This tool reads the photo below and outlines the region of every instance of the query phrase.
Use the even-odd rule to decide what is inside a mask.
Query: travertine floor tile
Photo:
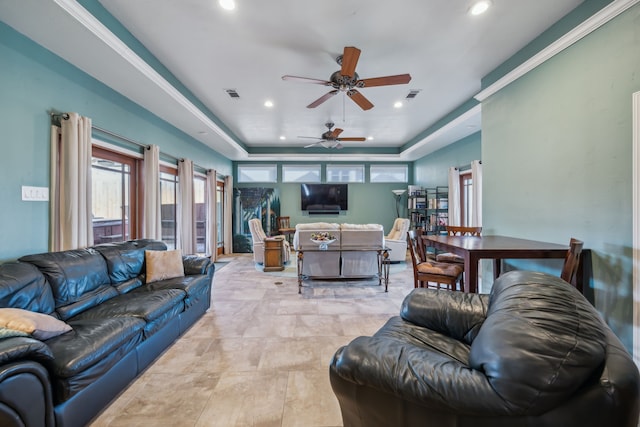
[[[337,349],[360,335],[372,335],[392,316],[398,315],[402,300],[414,287],[411,267],[395,266],[391,276],[388,293],[374,280],[341,282],[307,281],[299,295],[297,277],[291,274],[264,273],[257,271],[250,254],[228,257],[230,262],[215,273],[211,308],[188,332],[169,348],[92,423],[91,427],[149,426],[220,427],[330,427],[342,425],[339,405],[331,389],[328,370],[330,362]]]

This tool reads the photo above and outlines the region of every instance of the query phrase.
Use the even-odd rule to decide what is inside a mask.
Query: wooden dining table
[[[504,236],[492,235],[478,237],[473,236],[423,235],[421,239],[425,247],[432,247],[438,250],[456,254],[464,258],[464,291],[470,293],[478,293],[478,268],[480,259],[492,259],[494,263],[494,279],[500,275],[501,269],[501,260],[506,259],[564,259],[569,249],[568,245],[557,244],[525,239]]]

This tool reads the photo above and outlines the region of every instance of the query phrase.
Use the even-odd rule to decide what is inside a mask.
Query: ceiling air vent
[[[231,98],[236,99],[241,98],[235,89],[225,89],[225,91]]]
[[[406,97],[407,100],[411,100],[415,98],[418,94],[421,91],[419,90],[410,90],[410,91]]]

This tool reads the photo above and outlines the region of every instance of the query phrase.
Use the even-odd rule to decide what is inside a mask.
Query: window
[[[160,167],[160,183],[161,205],[162,240],[167,245],[168,249],[175,249],[177,238],[177,218],[176,214],[177,198],[177,186],[178,182],[177,169],[162,165]]]
[[[326,172],[327,175],[326,182],[337,182],[360,183],[364,183],[364,165],[326,165]]]
[[[238,165],[238,183],[251,183],[255,182],[268,183],[273,183],[277,182],[277,166],[268,164],[267,165],[259,164],[247,164],[243,165]]]
[[[370,165],[370,183],[408,183],[408,165]]]
[[[194,175],[194,211],[196,231],[196,253],[204,256],[206,252],[206,228],[207,222],[206,207],[208,202],[206,196],[206,176]]]
[[[461,226],[471,226],[473,211],[473,181],[470,169],[468,172],[460,172],[460,195],[461,211],[460,209],[461,217]]]
[[[216,217],[217,221],[216,225],[217,241],[217,254],[223,254],[224,250],[224,237],[223,232],[224,210],[224,206],[225,186],[223,181],[216,181]]]
[[[93,235],[95,244],[117,241],[122,241],[137,238],[137,217],[136,204],[131,202],[137,200],[137,181],[138,159],[94,146],[92,150],[92,199]]]
[[[320,165],[282,165],[282,182],[316,183],[321,182],[321,169]]]

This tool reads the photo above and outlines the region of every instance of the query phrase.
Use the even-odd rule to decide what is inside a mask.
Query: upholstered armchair
[[[254,258],[255,263],[264,264],[264,241],[267,236],[263,230],[261,220],[258,218],[254,218],[248,221],[249,227],[252,237],[252,242]],[[283,244],[283,249],[282,258],[283,262],[288,262],[290,258],[290,245],[284,236],[271,236],[274,237],[281,237],[284,239]]]
[[[390,249],[388,260],[392,262],[406,261],[407,245],[406,237],[410,224],[410,220],[406,218],[396,218],[392,227],[392,228],[384,240],[385,246]]]

